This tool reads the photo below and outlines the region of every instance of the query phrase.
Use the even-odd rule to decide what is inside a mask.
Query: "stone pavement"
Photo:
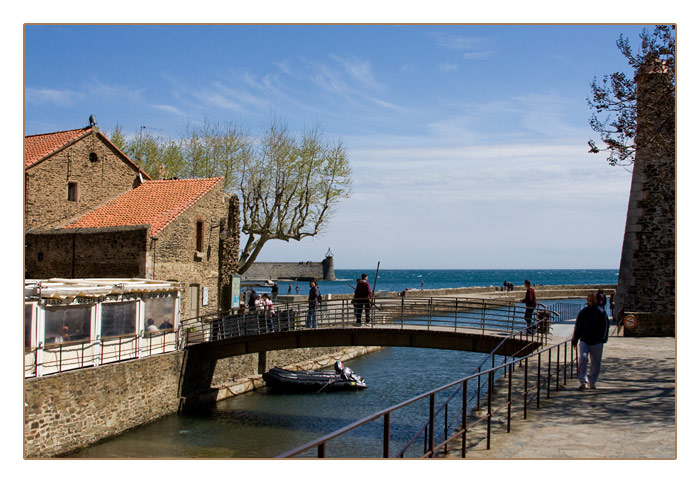
[[[604,349],[601,375],[595,389],[578,390],[578,380],[568,380],[567,385],[547,399],[542,395],[539,409],[532,403],[528,408],[526,421],[522,417],[522,408],[514,409],[510,433],[506,433],[503,425],[497,423],[491,437],[491,450],[486,450],[483,439],[467,452],[468,459],[676,459],[676,393],[675,388],[676,338],[627,338],[611,336]],[[558,339],[568,338],[572,327],[566,328],[561,326],[554,331]],[[459,449],[449,451],[448,458],[460,458]],[[485,424],[475,430],[485,434]]]

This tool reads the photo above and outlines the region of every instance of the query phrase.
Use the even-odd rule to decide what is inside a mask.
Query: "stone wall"
[[[183,352],[176,352],[141,359],[25,380],[24,393],[24,455],[29,458],[54,456],[79,449],[134,427],[153,421],[162,416],[177,411],[179,402],[178,391]]]
[[[332,258],[330,262],[255,262],[251,266],[243,275],[243,280],[252,280],[256,281],[267,280],[309,280],[314,279],[321,280],[325,279],[330,280],[335,280],[335,276],[332,265]]]
[[[183,283],[183,290],[181,300],[181,318],[186,319],[195,315],[190,298],[191,286],[199,286],[199,298],[198,303],[199,315],[217,312],[219,308],[219,252],[220,248],[219,229],[220,220],[228,218],[229,198],[223,191],[223,183],[220,182],[200,199],[160,232],[157,240],[152,241],[146,263],[148,278],[167,280],[176,280]],[[204,223],[203,251],[196,252],[196,230],[197,220]],[[207,300],[203,300],[206,288],[208,293]],[[232,250],[238,251],[237,244]]]
[[[638,87],[638,120],[636,142],[637,146],[622,251],[616,300],[616,316],[623,309],[625,313],[634,312],[644,312],[669,315],[675,313],[675,232],[675,171],[676,167],[675,152],[672,148],[676,125],[672,122],[659,126],[658,106],[675,105],[675,99],[664,97],[669,95],[663,70],[640,68],[640,72],[636,79]],[[658,144],[657,139],[669,139],[666,145],[671,147],[671,152],[667,152]]]
[[[666,314],[635,312],[626,312],[626,315],[634,315],[637,320],[637,326],[631,329],[624,326],[623,333],[625,337],[675,337],[675,326],[676,322],[674,314]]]
[[[26,379],[24,387],[24,455],[28,458],[45,458],[70,453],[177,411],[180,407],[179,390],[185,352],[181,351],[145,358],[39,377]],[[270,367],[304,363],[339,353],[346,349],[348,353],[363,354],[366,350],[358,347],[346,348],[333,347],[329,348],[303,348],[265,353],[265,368],[260,367],[259,354],[246,354],[217,361],[212,387],[229,385],[234,381],[259,380],[259,371]],[[254,389],[257,385],[248,385],[247,389]]]
[[[54,228],[64,224],[76,216],[92,209],[110,199],[131,189],[140,182],[138,168],[131,163],[106,140],[96,127],[92,133],[68,146],[51,157],[25,170],[25,229],[34,228]],[[68,182],[77,183],[78,195],[77,201],[68,201]],[[91,161],[89,153],[96,153],[96,161]]]
[[[52,230],[29,230],[25,236],[25,273],[27,278],[97,278],[104,277],[127,278],[146,278],[146,258],[149,235],[149,226],[135,226],[131,227],[97,228],[93,229],[83,228]]]

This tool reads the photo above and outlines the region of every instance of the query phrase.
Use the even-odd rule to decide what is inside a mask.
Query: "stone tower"
[[[637,147],[632,179],[615,302],[616,318],[623,314],[635,314],[639,325],[633,330],[627,330],[626,335],[675,335],[675,271],[676,209],[675,198],[676,176],[675,141],[675,90],[670,86],[671,78],[663,63],[656,61],[641,67],[637,75],[637,131],[635,140]]]

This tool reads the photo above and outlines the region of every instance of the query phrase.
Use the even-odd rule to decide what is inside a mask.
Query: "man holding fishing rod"
[[[354,308],[354,312],[356,319],[355,326],[361,326],[362,312],[364,308],[365,313],[365,317],[367,325],[370,325],[370,312],[372,292],[367,279],[367,274],[363,273],[361,275],[361,279],[358,279],[354,294],[352,301]]]

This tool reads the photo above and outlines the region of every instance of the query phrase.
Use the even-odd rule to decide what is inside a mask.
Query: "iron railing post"
[[[541,352],[538,352],[537,369],[537,403],[536,407],[539,409],[540,408],[541,376]]]
[[[462,428],[463,432],[462,437],[462,458],[466,458],[466,444],[467,422],[467,409],[468,399],[467,395],[468,391],[468,387],[467,380],[463,381],[462,394]]]
[[[384,430],[383,439],[384,437],[383,444],[383,458],[389,458],[390,444],[390,413],[386,413],[384,416]]]
[[[428,302],[428,327],[429,329],[431,324],[432,318],[432,313],[433,301],[432,297],[431,297]]]
[[[448,404],[446,403],[444,407],[445,411],[444,420],[444,441],[446,441],[448,436]],[[443,448],[444,449],[444,453],[446,456],[447,452],[447,444],[445,444]]]
[[[559,382],[560,364],[560,347],[561,346],[557,345],[557,349],[556,368],[556,389],[558,392],[560,386]],[[566,365],[564,365],[564,374],[566,374]]]
[[[487,450],[491,449],[490,448],[491,438],[492,410],[492,394],[494,375],[493,370],[488,373],[488,400],[487,412],[488,410],[487,419]]]
[[[550,396],[551,378],[551,347],[548,351],[548,355],[547,386],[547,397],[549,400]]]
[[[433,451],[434,447],[434,421],[435,399],[435,394],[431,392],[429,399],[429,408],[430,412],[429,417],[428,445],[428,450],[432,456]]]
[[[455,301],[455,318],[454,316],[455,324],[455,332],[457,332],[458,324],[458,315],[459,299],[456,298]]]
[[[528,363],[529,357],[524,359],[524,378],[523,407],[523,419],[527,419],[527,408],[528,386]]]
[[[513,362],[507,366],[508,368],[508,387],[507,410],[507,432],[510,433],[511,420],[512,404],[512,377],[514,366]]]
[[[481,386],[480,382],[481,376],[481,366],[477,367],[477,371],[479,374],[477,377],[477,381],[476,402],[476,411],[480,411],[480,400]]]

